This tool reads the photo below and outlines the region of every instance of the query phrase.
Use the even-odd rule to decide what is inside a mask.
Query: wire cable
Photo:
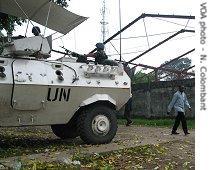
[[[174,22],[166,20],[159,18],[155,18],[155,19],[163,21],[177,25],[181,26],[185,26],[185,25]],[[187,26],[189,28],[193,28],[195,27]]]
[[[136,52],[132,52],[122,53],[123,55],[134,54],[142,52],[145,52],[143,51],[134,51]],[[120,54],[107,54],[110,56],[115,56]]]
[[[33,26],[34,26],[34,25],[28,16],[19,4],[16,0],[14,0],[16,4],[22,12]],[[36,27],[35,28],[36,30]],[[37,31],[38,31],[38,30],[37,29]]]
[[[111,55],[107,55],[109,56],[120,55],[120,54],[116,48],[110,40],[110,43],[117,53],[118,54]],[[122,56],[122,52],[121,54],[121,58],[124,62],[125,60]],[[124,53],[123,52],[123,54],[124,54]]]
[[[48,3],[50,3],[48,11],[45,25],[43,37],[42,37],[42,43],[41,41],[40,52],[42,49],[44,37],[43,39],[44,36],[45,37],[46,30],[48,22],[51,9],[52,4],[52,0],[50,0],[50,2]]]
[[[118,54],[116,55],[120,55],[119,51],[118,51],[111,41],[110,42],[111,45]]]
[[[73,68],[67,65],[62,63],[64,66],[70,69],[74,72],[75,76],[73,79],[72,83],[73,83],[78,80],[78,76],[76,70]],[[44,60],[44,62],[50,63],[61,64],[58,62],[50,61]]]
[[[190,36],[186,36],[177,38],[175,38],[169,41],[174,41],[183,39],[188,38],[196,36],[194,35]],[[142,52],[146,51],[144,50],[140,51],[134,51],[125,53],[121,53],[124,55],[133,54],[141,52]],[[137,49],[140,47],[145,47],[148,45],[142,45],[144,46],[139,46],[132,48],[133,50],[134,48]],[[107,54],[110,56],[114,56],[119,55],[119,53],[117,54]]]
[[[148,37],[152,36],[156,36],[168,34],[178,32],[176,31],[171,31],[169,32],[165,32],[161,33],[151,34],[147,35]],[[129,39],[140,38],[144,38],[147,36],[132,36],[128,37],[121,38],[124,39]],[[117,39],[112,39],[115,40],[119,40],[119,38],[115,38]]]
[[[184,28],[185,30],[187,26],[190,20],[191,19],[188,19],[186,24]]]
[[[44,33],[44,37],[45,35],[45,34],[48,22],[51,9],[52,4],[52,0],[50,0],[50,2],[48,3],[50,3],[48,11],[46,20],[45,24]]]
[[[143,19],[144,27],[147,40],[148,48],[150,48],[149,41],[147,33],[146,25],[144,17]]]

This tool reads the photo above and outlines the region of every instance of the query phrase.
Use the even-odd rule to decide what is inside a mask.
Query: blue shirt
[[[188,106],[186,107],[191,108],[188,101],[186,96],[184,92],[181,93],[180,91],[177,91],[174,95],[168,107],[168,111],[169,113],[174,106],[174,108],[176,113],[179,112],[184,112],[185,114],[185,106]]]

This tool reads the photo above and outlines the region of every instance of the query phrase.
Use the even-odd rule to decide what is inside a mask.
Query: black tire
[[[51,128],[54,134],[58,137],[62,139],[72,139],[77,137],[78,135],[79,137],[77,130],[76,121],[74,120],[73,122],[72,119],[69,123],[65,124],[51,125]]]
[[[77,125],[78,132],[80,137],[85,143],[90,144],[100,144],[109,143],[113,139],[116,134],[117,130],[117,123],[116,112],[115,110],[103,105],[91,105],[93,106],[89,107],[82,112],[79,116]],[[97,126],[100,130],[96,129]],[[105,128],[103,130],[103,127],[107,127]],[[100,127],[102,127],[102,131]]]

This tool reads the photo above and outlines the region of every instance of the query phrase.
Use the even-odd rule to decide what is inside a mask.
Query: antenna
[[[106,5],[106,0],[102,0],[102,4],[101,13],[102,19],[100,23],[101,23],[101,29],[102,41],[103,43],[106,39],[107,33],[108,35],[108,26],[107,28],[108,23],[106,19],[107,10]]]
[[[122,29],[121,18],[121,1],[119,0],[119,21],[120,31]],[[122,60],[122,41],[121,40],[122,40],[121,36],[121,32],[120,34],[120,61]]]

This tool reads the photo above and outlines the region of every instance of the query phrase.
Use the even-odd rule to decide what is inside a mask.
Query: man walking
[[[179,85],[179,90],[174,94],[173,98],[170,103],[168,107],[168,111],[167,113],[168,115],[173,107],[174,107],[175,111],[177,115],[175,119],[174,125],[172,129],[172,134],[180,134],[176,132],[181,120],[182,124],[182,128],[184,132],[185,135],[191,134],[188,132],[187,125],[187,124],[185,116],[185,106],[187,106],[191,111],[191,108],[188,101],[185,93],[184,92],[185,87],[181,85],[180,87]]]

